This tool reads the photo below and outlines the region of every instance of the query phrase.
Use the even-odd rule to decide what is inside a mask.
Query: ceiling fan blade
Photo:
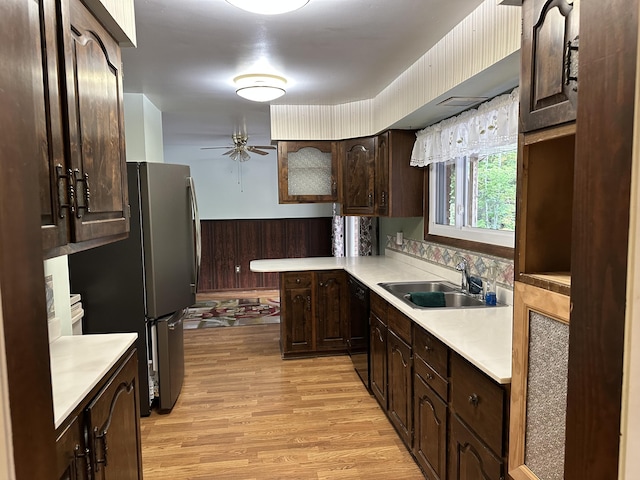
[[[233,147],[232,149],[228,150],[228,151],[223,153],[223,155],[227,155],[231,154],[236,151]]]
[[[258,150],[254,147],[249,147],[246,149],[253,153],[255,153],[261,155],[268,155],[268,152],[263,152],[265,151]]]
[[[277,148],[276,146],[266,145],[267,146],[257,145],[253,145],[255,146],[251,146],[251,148],[256,148],[270,150],[276,150]]]
[[[241,150],[240,152],[240,156],[239,161],[243,162],[248,160],[250,159],[250,155],[244,150]]]
[[[214,149],[218,149],[231,148],[233,147],[223,146],[218,146],[214,147],[201,147],[201,150]]]

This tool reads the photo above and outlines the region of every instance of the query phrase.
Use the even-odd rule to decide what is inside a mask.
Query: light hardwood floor
[[[353,369],[348,356],[339,356],[282,361],[279,350],[279,324],[241,327],[225,327],[185,331],[185,379],[182,392],[172,412],[167,415],[153,414],[141,419],[144,477],[151,480],[177,479],[301,479],[423,479],[421,473],[373,397],[368,394]]]

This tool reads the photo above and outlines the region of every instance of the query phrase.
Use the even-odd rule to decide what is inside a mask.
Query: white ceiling
[[[479,5],[483,0],[312,0],[300,10],[283,15],[263,16],[242,11],[222,0],[135,0],[138,46],[134,49],[123,49],[124,91],[131,93],[144,93],[163,113],[164,145],[216,146],[229,144],[232,132],[239,127],[247,127],[253,145],[270,142],[268,104],[250,102],[236,96],[232,78],[247,73],[275,73],[288,78],[287,94],[273,103],[288,104],[337,104],[374,97],[435,44],[445,34]],[[507,84],[517,81],[517,62],[512,62],[499,71]],[[415,128],[428,118],[428,112],[424,111],[410,121]],[[474,93],[467,89],[465,96]]]

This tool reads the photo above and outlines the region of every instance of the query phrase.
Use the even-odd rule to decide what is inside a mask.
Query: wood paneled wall
[[[199,292],[236,289],[277,289],[279,285],[278,273],[262,273],[250,272],[250,260],[274,258],[293,258],[331,256],[331,217],[313,218],[234,220],[202,220],[202,256],[201,271],[198,288]]]

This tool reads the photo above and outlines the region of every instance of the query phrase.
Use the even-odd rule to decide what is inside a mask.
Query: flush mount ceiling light
[[[309,0],[227,0],[227,2],[237,7],[250,12],[267,15],[272,15],[290,12],[298,9],[307,4]]]
[[[234,78],[234,82],[236,86],[236,93],[240,96],[251,101],[262,102],[268,102],[277,99],[286,93],[284,88],[286,84],[286,79],[277,75],[265,74],[246,74]]]

